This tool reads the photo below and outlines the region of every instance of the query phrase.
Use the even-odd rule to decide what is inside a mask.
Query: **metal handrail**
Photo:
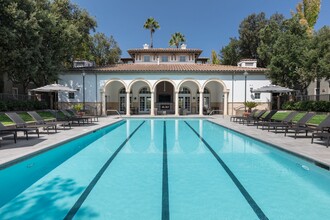
[[[122,119],[122,116],[118,110],[111,109],[109,110],[105,110],[108,112],[114,112],[117,113]]]
[[[221,115],[221,112],[223,116],[223,110],[213,110],[208,114],[211,115],[215,112],[219,112]]]

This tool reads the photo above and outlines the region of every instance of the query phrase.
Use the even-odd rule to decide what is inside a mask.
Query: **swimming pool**
[[[265,144],[205,120],[164,119],[133,119],[120,122],[90,134],[0,171],[0,219],[170,219],[330,219],[330,177],[329,172],[317,167],[311,163],[278,150]]]

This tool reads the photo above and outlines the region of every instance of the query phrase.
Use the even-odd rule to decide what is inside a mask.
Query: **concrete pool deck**
[[[90,125],[80,126],[75,126],[71,129],[67,130],[59,130],[59,132],[50,134],[44,133],[40,134],[40,138],[36,138],[36,134],[29,135],[29,140],[26,140],[19,132],[17,144],[14,144],[12,139],[4,139],[0,148],[0,169],[6,167],[31,155],[37,154],[38,152],[46,150],[59,143],[68,141],[82,135],[92,132],[92,131],[103,127],[121,120],[121,118],[107,116],[109,117],[100,117],[98,122]],[[329,169],[330,165],[330,148],[326,148],[323,142],[316,139],[314,144],[311,144],[311,137],[306,138],[303,134],[296,139],[289,136],[285,137],[283,133],[276,134],[265,130],[257,129],[256,126],[248,126],[240,124],[234,122],[230,122],[230,117],[216,116],[210,117],[202,117],[204,118],[235,131],[245,134],[253,138],[257,139],[275,146],[286,151],[291,152],[315,163],[316,164],[320,164],[324,168]],[[199,116],[195,115],[176,117],[179,118],[202,118]],[[154,118],[174,118],[174,116],[169,115],[155,116]],[[135,116],[129,118],[140,118],[149,117],[145,115]]]

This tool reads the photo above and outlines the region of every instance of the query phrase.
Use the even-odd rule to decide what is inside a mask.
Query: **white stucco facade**
[[[105,67],[77,68],[61,73],[59,83],[63,84],[77,90],[74,94],[60,93],[59,98],[60,106],[69,108],[78,103],[83,103],[86,109],[95,109],[95,113],[105,115],[111,110],[116,110],[122,114],[148,114],[152,115],[159,114],[197,114],[202,115],[210,112],[233,115],[240,113],[244,108],[244,101],[254,101],[260,103],[259,108],[267,108],[270,101],[270,94],[252,94],[251,90],[271,84],[265,75],[266,69],[256,67],[256,60],[252,66],[247,67],[242,60],[237,67],[229,66],[206,64],[204,59],[199,57],[202,51],[198,49],[187,49],[159,48],[153,49],[146,48],[128,50],[131,58],[124,58],[126,63]],[[252,63],[250,59],[245,61]],[[145,55],[149,57],[144,59]]]

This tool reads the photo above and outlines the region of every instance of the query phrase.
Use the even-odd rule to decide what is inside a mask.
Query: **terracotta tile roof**
[[[224,65],[202,64],[197,64],[193,63],[194,64],[137,64],[118,64],[109,66],[99,67],[87,68],[83,68],[84,70],[94,72],[234,72],[234,71],[238,72],[242,72],[246,71],[251,72],[264,72],[268,69],[264,68],[251,68],[232,66]],[[82,71],[82,67],[69,70],[72,71]]]

